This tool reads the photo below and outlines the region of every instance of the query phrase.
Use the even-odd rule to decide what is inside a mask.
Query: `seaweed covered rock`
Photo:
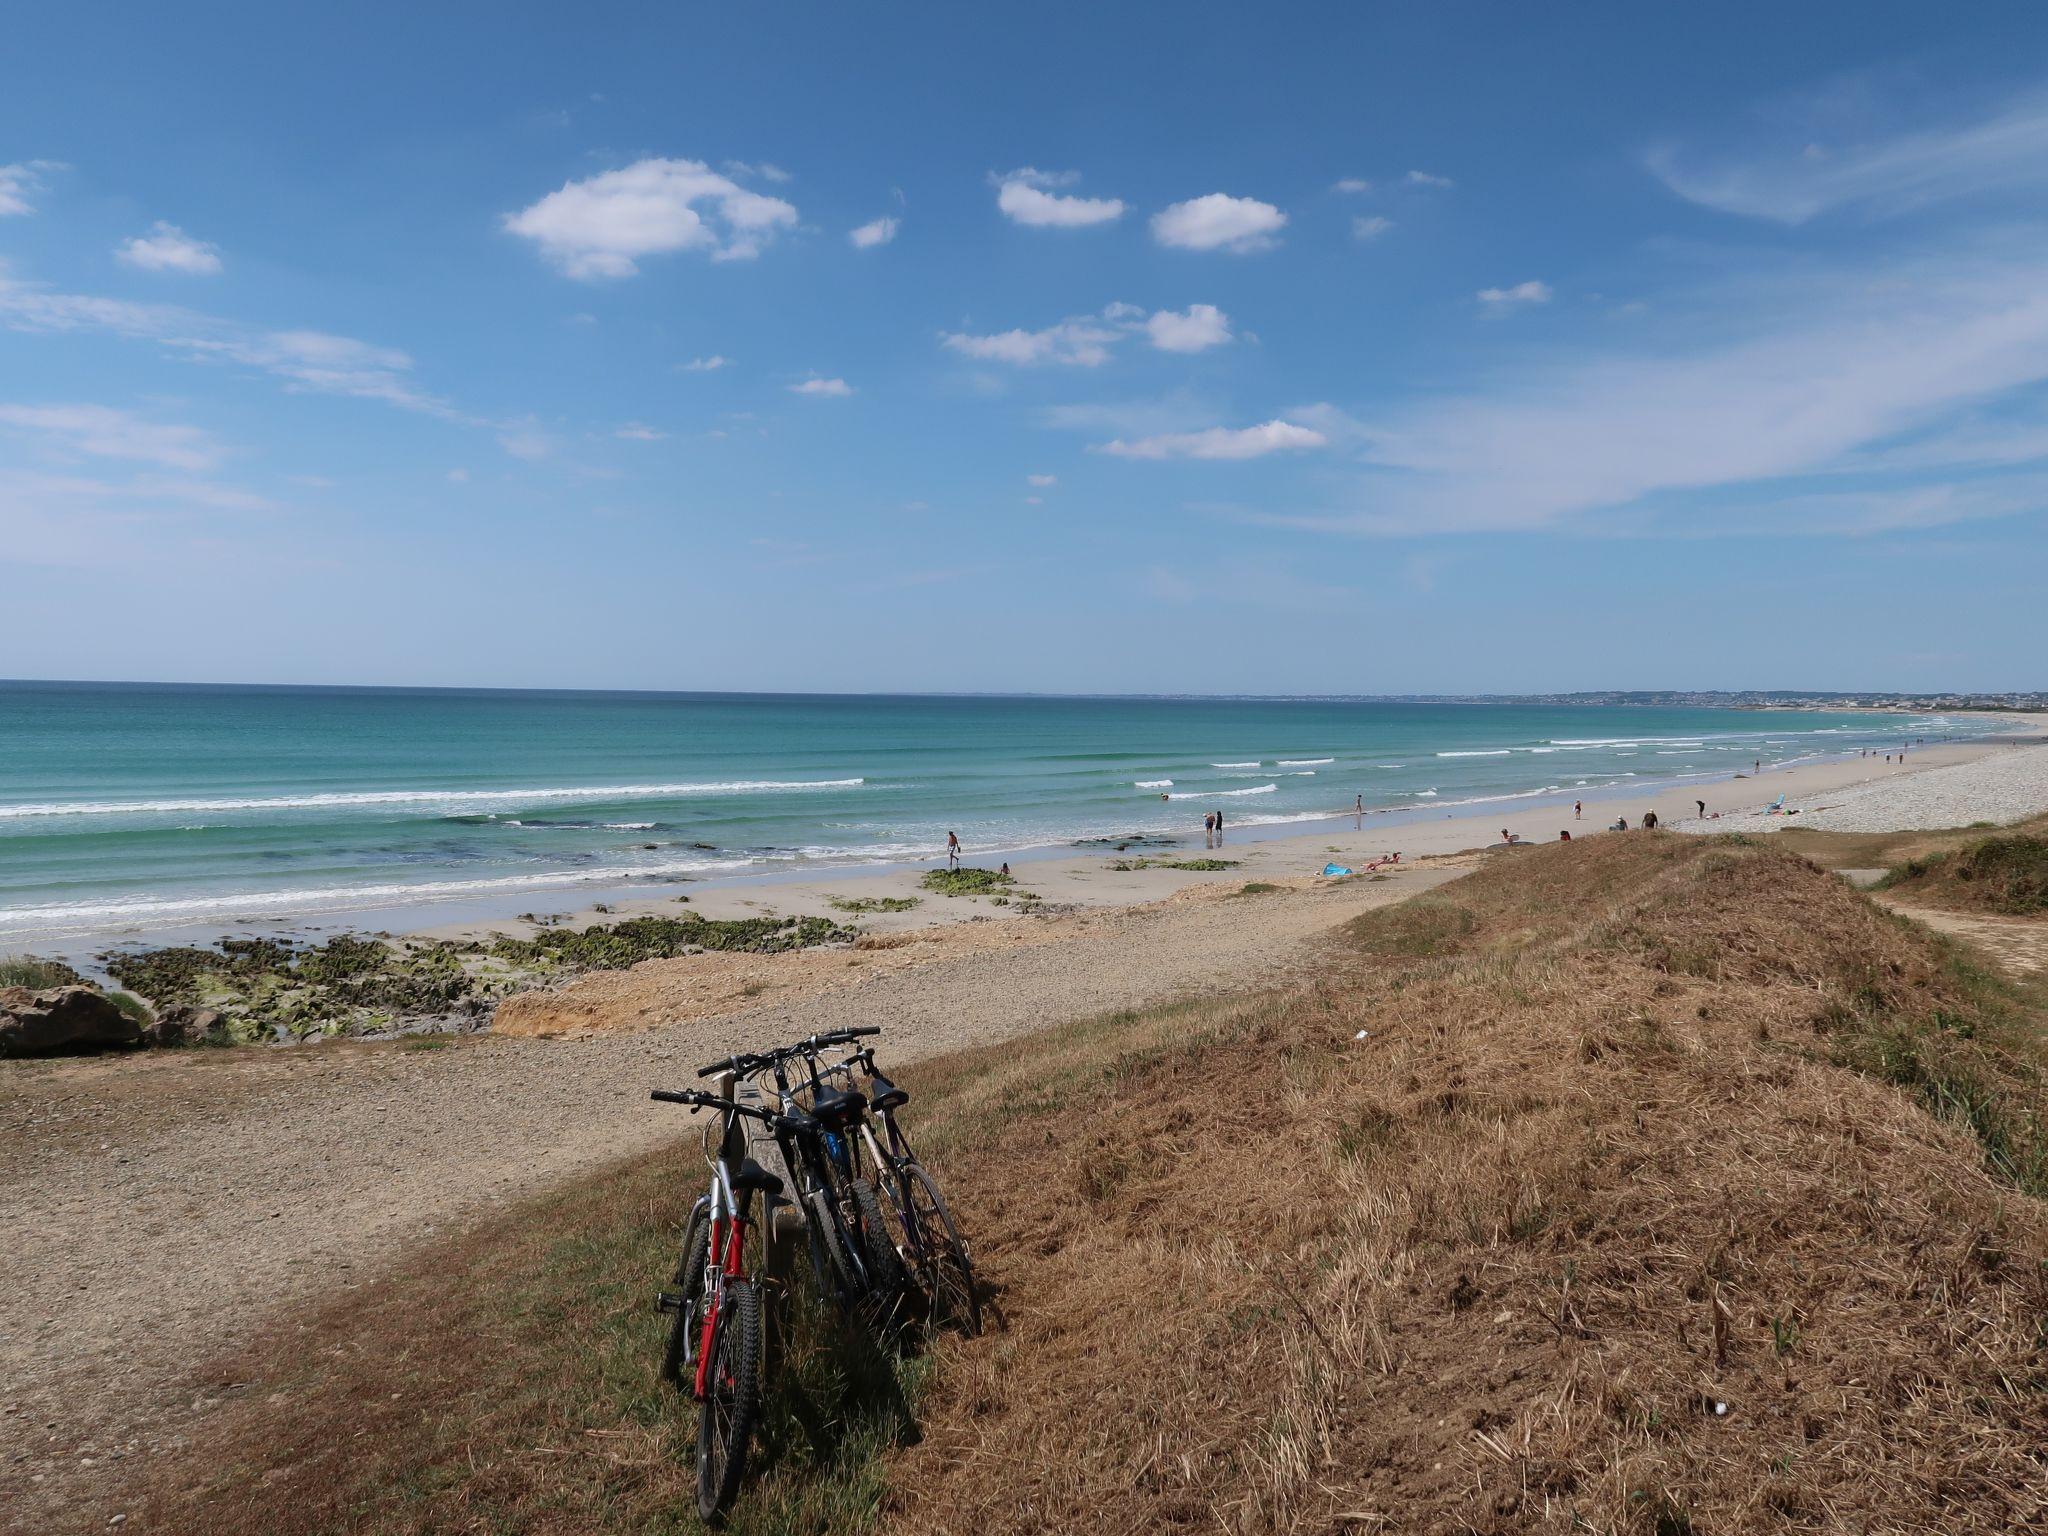
[[[144,1039],[144,1022],[89,985],[66,985],[40,990],[18,987],[0,988],[0,1057],[43,1055],[137,1045]]]

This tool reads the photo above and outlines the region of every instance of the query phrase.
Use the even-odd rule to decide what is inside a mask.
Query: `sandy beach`
[[[1940,806],[1953,826],[1977,819],[2015,820],[2048,799],[2032,800],[2040,773],[2026,747],[2048,741],[2048,723],[2015,715],[2010,732],[1994,741],[1916,747],[1904,765],[1888,764],[1881,755],[1805,763],[1735,778],[1589,796],[1577,818],[1568,793],[1458,807],[1439,814],[1407,812],[1340,816],[1298,827],[1226,827],[1218,840],[1203,837],[1200,808],[1190,811],[1191,832],[1172,842],[1138,841],[1081,851],[964,850],[962,863],[992,868],[1007,861],[1020,883],[1055,911],[1146,903],[1199,885],[1310,878],[1332,863],[1356,870],[1395,851],[1406,861],[1498,846],[1504,830],[1523,843],[1600,834],[1624,817],[1633,828],[1652,810],[1665,827],[1708,833],[1775,825],[1819,825],[1837,801],[1871,805],[1882,820],[1901,785],[1924,783],[1930,771],[1982,762],[2003,764],[1959,794],[1919,791],[1899,804]],[[917,899],[911,911],[861,915],[860,926],[875,933],[903,932],[964,919],[1006,915],[980,899],[930,898],[920,886],[925,873],[945,866],[939,859],[880,870],[859,868],[701,881],[681,888],[692,911],[713,919],[771,915],[847,917],[833,902],[880,898]],[[657,898],[611,898],[604,913],[587,904],[555,907],[549,916],[572,927],[674,910],[677,896],[666,892]],[[469,939],[497,932],[531,933],[535,925],[515,919],[467,919],[421,927],[422,938]],[[1203,873],[1168,866],[1207,857],[1231,861],[1228,871]],[[1764,810],[1781,797],[1799,815],[1767,818]],[[1972,795],[1987,795],[1991,811],[1969,811]],[[1696,801],[1707,801],[1708,818],[1697,816]]]

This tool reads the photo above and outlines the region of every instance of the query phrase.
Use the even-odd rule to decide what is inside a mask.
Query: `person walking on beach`
[[[960,844],[956,831],[948,830],[946,850],[949,870],[957,870],[959,866],[960,850]]]
[[[1205,813],[1204,819],[1205,837],[1205,847],[1214,847],[1216,827],[1216,816],[1214,812]]]
[[[1703,799],[1696,800],[1699,819],[1706,820],[1706,804]]]
[[[1224,827],[1224,813],[1219,809],[1215,814],[1215,830],[1218,844],[1220,845]]]
[[[1581,801],[1574,801],[1574,813],[1575,819],[1582,819],[1583,808]]]
[[[1362,793],[1356,796],[1355,803],[1355,815],[1362,817],[1363,811]]]
[[[1761,766],[1760,759],[1753,763],[1753,771],[1760,776]]]

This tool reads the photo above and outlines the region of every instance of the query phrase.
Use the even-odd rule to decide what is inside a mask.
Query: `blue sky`
[[[1384,692],[1684,686],[2039,687],[2048,639],[2048,15],[2024,5],[1742,7],[865,7],[205,5],[153,10],[81,2],[13,17],[0,94],[0,676],[704,688]]]

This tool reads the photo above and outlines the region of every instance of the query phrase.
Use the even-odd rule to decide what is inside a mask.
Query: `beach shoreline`
[[[1327,862],[1354,868],[1398,849],[1408,858],[1497,845],[1503,828],[1524,843],[1595,834],[1623,817],[1634,827],[1650,809],[1669,827],[1693,820],[1697,799],[1728,818],[1757,811],[1782,794],[1792,803],[2048,742],[2048,720],[2015,714],[2003,718],[2012,728],[1995,737],[1915,747],[1903,767],[1874,756],[1840,754],[1747,772],[1675,776],[1646,787],[1615,785],[1578,790],[1520,792],[1431,807],[1377,809],[1281,822],[1227,822],[1219,839],[1206,840],[1197,820],[1209,807],[1191,803],[1186,833],[1143,832],[1052,844],[965,849],[962,863],[994,869],[1007,862],[1021,885],[1054,910],[1146,903],[1203,880],[1289,878],[1318,872]],[[889,933],[990,914],[983,901],[927,896],[921,880],[946,862],[936,849],[931,860],[777,868],[698,878],[602,883],[574,881],[515,892],[373,908],[249,917],[213,916],[173,923],[105,925],[45,938],[0,936],[0,957],[30,953],[64,961],[97,978],[104,978],[103,955],[170,946],[211,944],[225,934],[300,943],[359,933],[417,942],[486,940],[495,935],[529,936],[545,927],[577,927],[686,909],[701,917],[820,916],[848,920],[843,901],[918,899],[910,912],[861,914],[863,929]],[[1229,859],[1228,872],[1176,870],[1168,865],[1203,858]],[[1586,815],[1572,817],[1574,799],[1584,802]]]

